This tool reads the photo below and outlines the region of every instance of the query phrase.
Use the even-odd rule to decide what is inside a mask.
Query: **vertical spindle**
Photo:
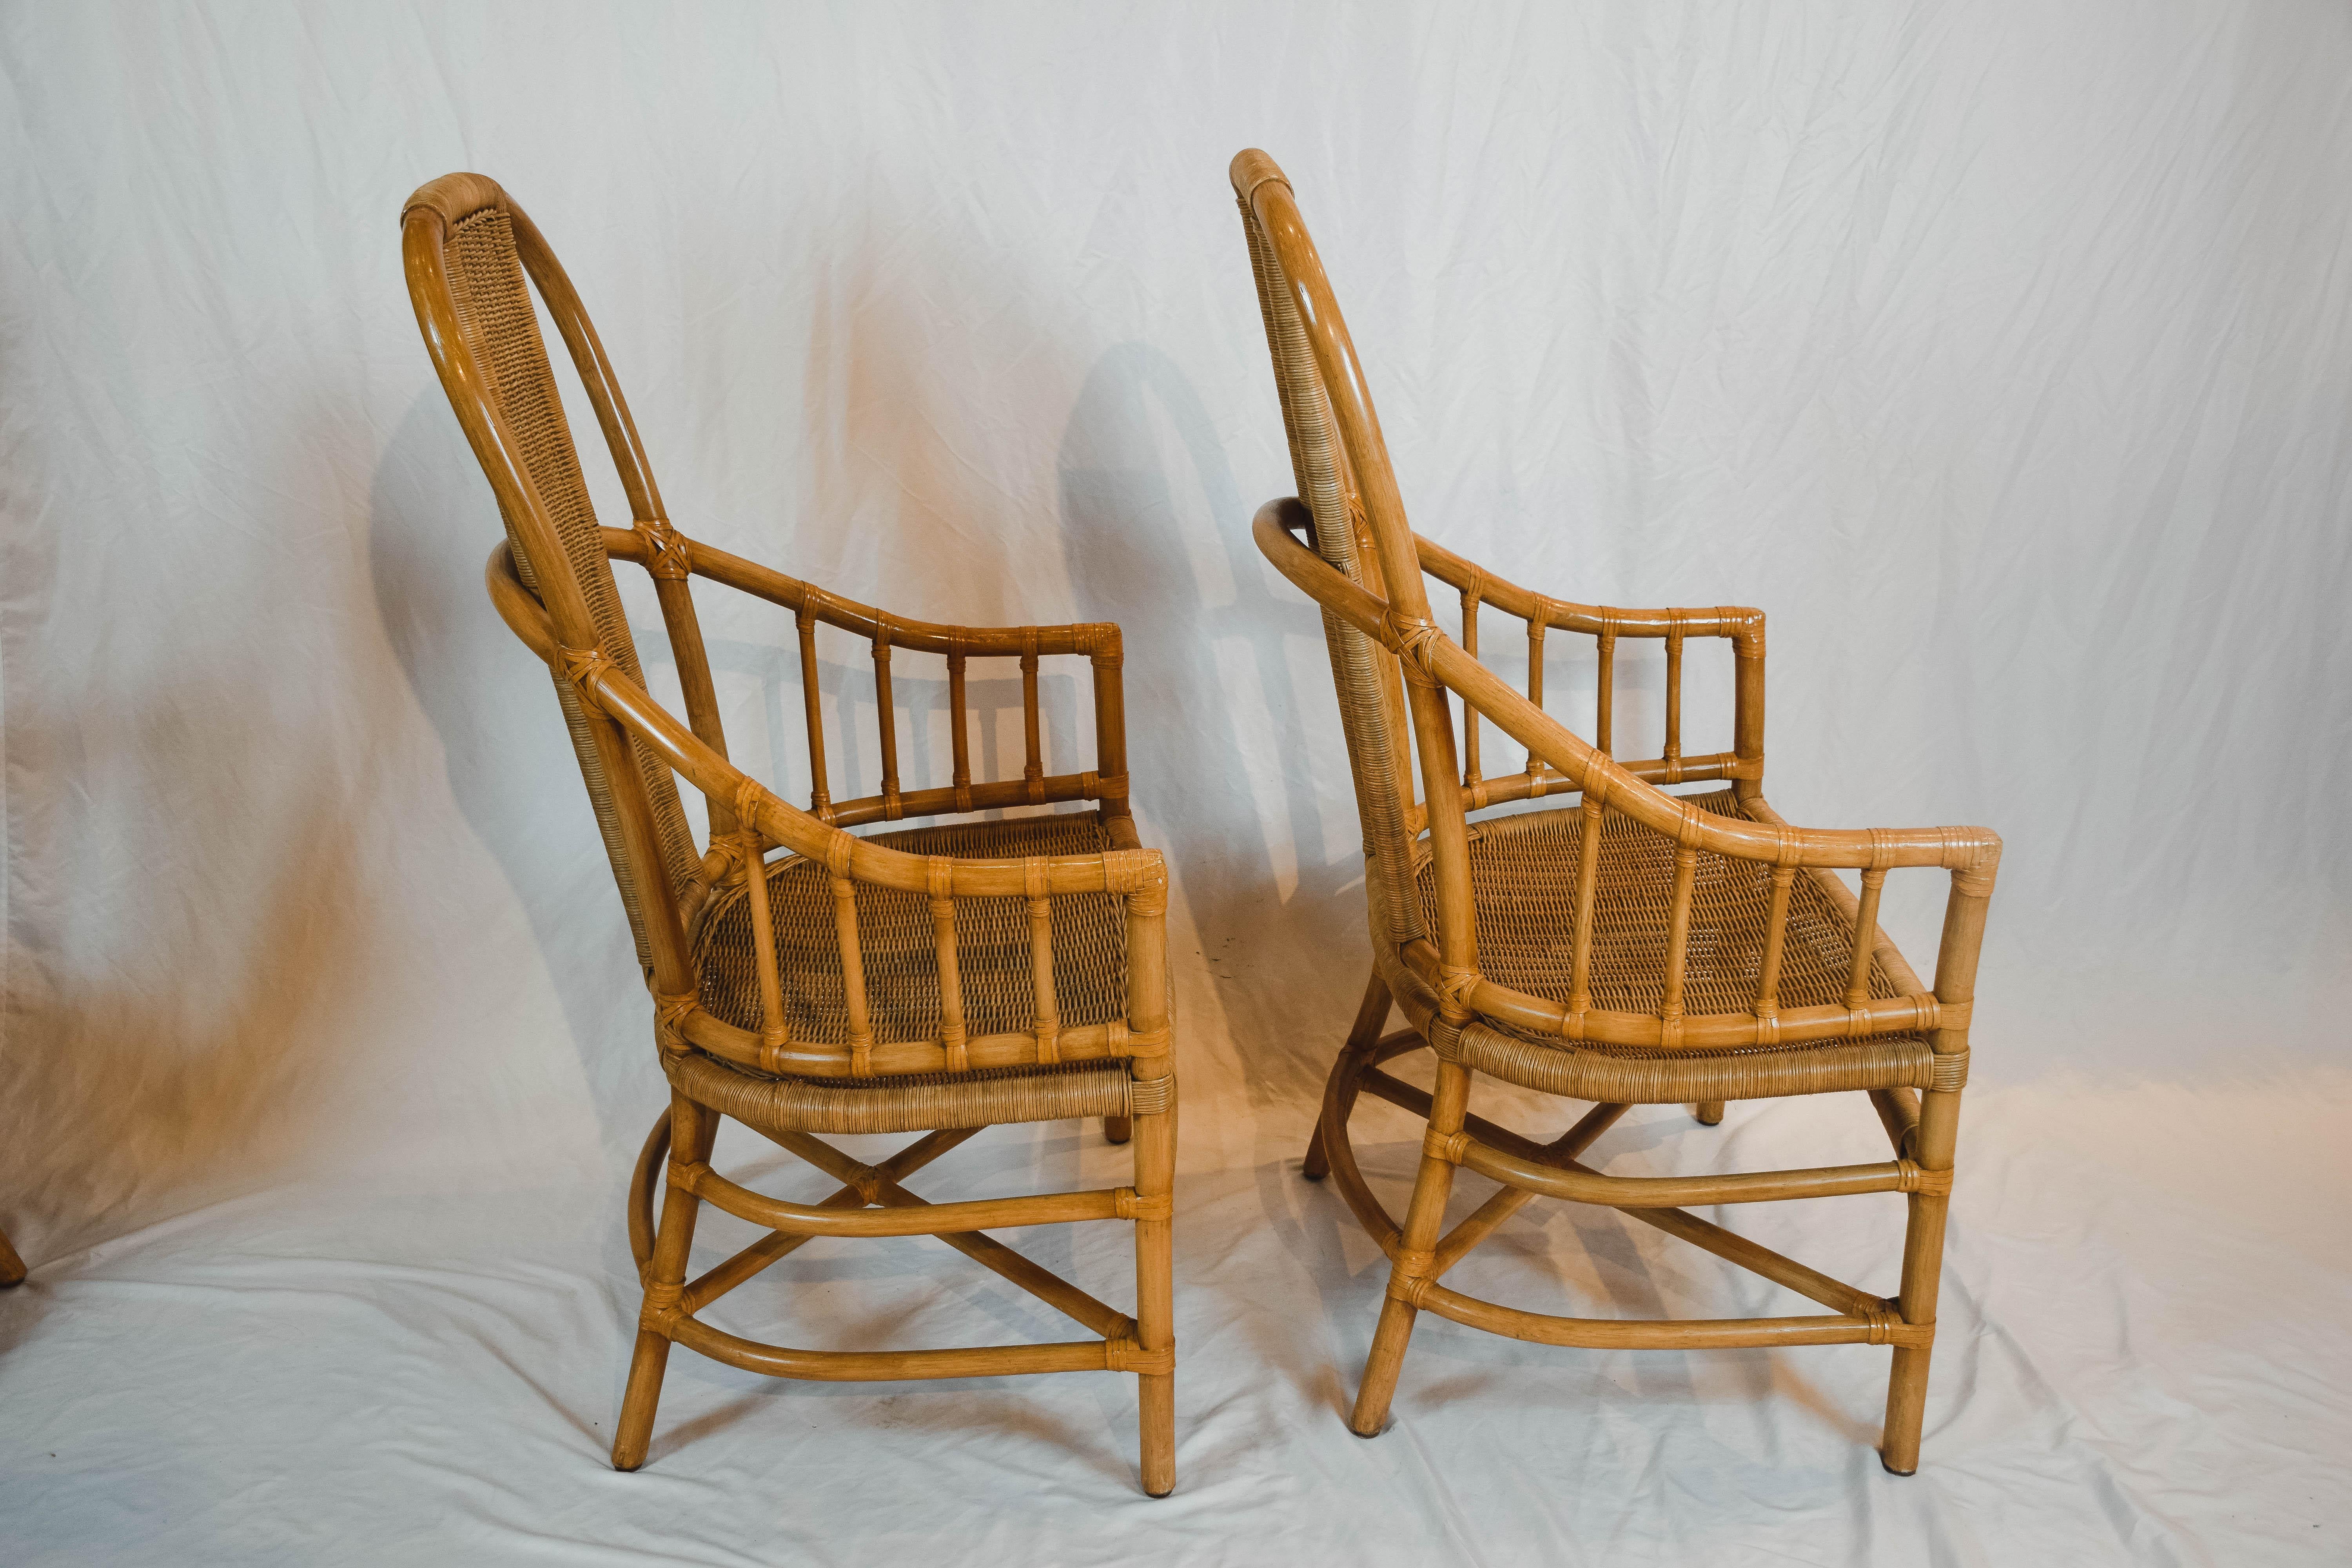
[[[1538,596],[1534,613],[1528,621],[1528,689],[1530,704],[1540,711],[1543,702],[1543,671],[1546,617],[1549,602]],[[1529,791],[1531,798],[1540,798],[1548,793],[1547,765],[1530,747],[1527,754],[1527,771],[1529,776]]]
[[[1591,787],[1598,780],[1589,777],[1581,806],[1570,993],[1567,1006],[1572,1022],[1591,1008],[1590,971],[1594,932],[1598,868],[1605,810],[1601,796]]]
[[[872,649],[875,669],[884,812],[885,819],[895,820],[903,816],[895,721],[895,707],[890,668],[891,628],[888,616],[877,614]]]
[[[1058,1062],[1059,1018],[1054,978],[1050,899],[1046,895],[1045,862],[1033,858],[1026,861],[1028,902],[1027,909],[1030,930],[1036,1015],[1035,1026],[1037,1061],[1047,1064]]]
[[[1669,929],[1664,991],[1660,1013],[1664,1033],[1663,1044],[1670,1048],[1679,1043],[1684,1012],[1683,998],[1697,850],[1693,846],[1684,845],[1677,847],[1669,914]]]
[[[1605,755],[1612,755],[1613,675],[1616,633],[1612,619],[1604,616],[1602,629],[1598,636],[1598,657],[1596,731],[1596,749]]]
[[[796,617],[812,782],[811,812],[822,821],[831,822],[831,811],[824,742],[819,668],[815,649],[817,605],[823,596],[819,590],[809,586]]]
[[[951,637],[948,658],[952,758],[952,784],[955,790],[956,809],[961,813],[971,810],[971,784],[966,687],[966,657],[960,636]]]
[[[1765,940],[1759,964],[1758,990],[1754,1011],[1759,1021],[1777,1020],[1777,991],[1785,944],[1786,928],[1795,869],[1794,866],[1777,866],[1771,872],[1772,889],[1769,897]]]
[[[874,1035],[869,1016],[857,917],[856,883],[844,874],[853,841],[845,834],[830,859],[840,862],[833,868],[832,889],[835,904],[836,936],[842,962],[845,1009],[848,1016],[851,1051],[850,1076],[871,1077]]]
[[[949,857],[931,857],[927,864],[929,910],[933,922],[941,1003],[941,1042],[945,1051],[947,1070],[959,1073],[969,1069],[968,1039],[961,985],[952,886],[954,861]]]
[[[1025,755],[1024,774],[1031,803],[1044,802],[1044,774],[1040,725],[1039,667],[1036,627],[1024,627],[1024,645],[1020,662],[1023,683]]]
[[[1664,756],[1666,765],[1665,783],[1680,782],[1682,682],[1683,672],[1684,634],[1682,626],[1678,622],[1670,626],[1666,638],[1666,689],[1665,738]]]
[[[1883,867],[1862,871],[1862,892],[1856,918],[1851,966],[1845,1003],[1849,1008],[1859,1007],[1868,997],[1876,931],[1876,916],[1886,872]]]
[[[1463,704],[1464,719],[1464,788],[1472,795],[1471,807],[1476,810],[1486,804],[1479,786],[1482,774],[1480,760],[1480,716],[1476,706],[1465,700]],[[1464,650],[1474,660],[1479,657],[1478,623],[1484,574],[1473,575],[1470,585],[1462,590],[1460,599],[1462,616]]]

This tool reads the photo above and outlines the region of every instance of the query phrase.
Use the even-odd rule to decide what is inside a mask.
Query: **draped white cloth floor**
[[[1958,1193],[1923,1468],[1907,1480],[1885,1475],[1874,1454],[1888,1352],[1864,1347],[1699,1353],[1560,1352],[1422,1320],[1390,1430],[1364,1442],[1343,1426],[1386,1269],[1333,1193],[1297,1175],[1298,1121],[1196,1081],[1190,1116],[1249,1126],[1258,1162],[1187,1171],[1179,1190],[1180,1488],[1160,1501],[1136,1491],[1133,1380],[1109,1373],[879,1387],[778,1384],[677,1352],[648,1467],[630,1476],[605,1468],[635,1300],[614,1169],[567,1189],[409,1197],[352,1190],[261,1194],[194,1210],[52,1264],[0,1305],[0,1553],[13,1563],[1023,1562],[1054,1563],[2338,1563],[2352,1544],[2352,1257],[2345,1205],[2352,1088],[2340,1078],[2228,1091],[1987,1089],[1969,1107],[1970,1161]],[[1055,1314],[933,1242],[814,1243],[708,1313],[739,1333],[841,1349],[1064,1337]],[[1543,1310],[1633,1316],[1811,1310],[1796,1299],[1617,1215],[1538,1203],[1453,1277],[1465,1288]],[[1715,1131],[1668,1107],[1636,1111],[1599,1146],[1612,1172],[1692,1170],[1883,1157],[1883,1136],[1861,1096],[1740,1108]],[[1844,1278],[1890,1289],[1901,1203],[1869,1197],[1717,1212],[1717,1218]],[[1112,1182],[1124,1160],[1089,1128],[990,1133],[940,1164],[990,1194],[1031,1182]],[[1121,1226],[1012,1237],[1108,1299],[1126,1300]],[[1375,1106],[1361,1118],[1368,1168],[1399,1206],[1417,1146],[1403,1116]],[[814,1194],[824,1181],[747,1140],[721,1146],[779,1191]],[[716,1215],[700,1258],[750,1232]]]

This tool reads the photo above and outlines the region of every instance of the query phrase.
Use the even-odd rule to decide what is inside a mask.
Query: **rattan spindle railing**
[[[834,821],[826,769],[819,664],[816,652],[815,634],[824,597],[821,590],[805,590],[803,601],[794,613],[803,693],[808,758],[811,773],[811,813],[821,821]]]

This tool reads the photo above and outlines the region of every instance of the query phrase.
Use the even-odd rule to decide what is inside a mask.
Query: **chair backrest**
[[[1404,539],[1402,578],[1419,595],[1420,573],[1377,423],[1313,245],[1297,214],[1286,176],[1265,153],[1250,149],[1236,156],[1230,169],[1247,241],[1299,496],[1312,516],[1310,544],[1327,563],[1383,600],[1396,557],[1381,536],[1362,475]],[[1413,842],[1425,815],[1415,801],[1402,661],[1379,643],[1326,608],[1324,622],[1366,847],[1369,907],[1377,937],[1399,944],[1425,934],[1412,876]],[[1337,352],[1338,374],[1321,363]]]
[[[606,658],[641,688],[643,673],[548,356],[530,285],[534,283],[563,337],[596,414],[634,513],[635,526],[658,544],[673,536],[635,430],[596,334],[560,265],[531,221],[489,178],[454,173],[418,188],[403,209],[404,252],[411,298],[446,391],[496,493],[520,577],[547,606],[565,648]],[[551,669],[642,963],[651,968],[665,936],[652,906],[672,907],[699,861],[669,765],[619,727],[592,720],[572,680]],[[656,565],[665,618],[696,733],[724,754],[709,672],[682,569],[666,579]]]
[[[1385,603],[1383,618],[1397,646],[1410,650],[1443,636],[1431,619],[1420,554],[1399,491],[1360,360],[1286,177],[1268,155],[1253,148],[1237,155],[1229,170],[1249,238],[1296,469],[1314,521],[1314,546],[1322,558]],[[1477,963],[1465,817],[1450,709],[1443,688],[1423,671],[1327,611],[1325,616],[1362,817],[1376,930],[1397,943],[1423,935],[1411,871],[1415,827],[1425,824],[1434,863],[1441,963],[1466,978]],[[1425,806],[1412,805],[1400,709],[1409,713]]]

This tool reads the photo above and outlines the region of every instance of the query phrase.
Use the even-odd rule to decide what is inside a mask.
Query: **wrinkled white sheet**
[[[5,6],[0,18],[0,718],[7,845],[0,1214],[36,1276],[0,1301],[0,1561],[876,1561],[891,1552],[1045,1562],[2301,1562],[2352,1555],[2346,1011],[2352,994],[2347,464],[2352,413],[2352,17],[2330,4],[1973,5],[1012,8]],[[1129,1385],[1109,1376],[868,1390],[769,1384],[678,1354],[646,1471],[604,1470],[631,1307],[617,1194],[659,1091],[625,931],[544,678],[494,619],[478,584],[498,519],[415,336],[394,228],[408,190],[455,167],[498,176],[546,229],[599,321],[680,527],[852,595],[938,618],[1123,623],[1139,816],[1172,860],[1185,1089],[1179,1494],[1138,1498]],[[1375,1251],[1295,1159],[1365,963],[1354,817],[1316,618],[1255,556],[1248,513],[1290,483],[1224,162],[1250,143],[1286,163],[1351,316],[1418,527],[1535,588],[1604,603],[1758,603],[1771,612],[1772,798],[1807,824],[1990,823],[2010,840],[1986,962],[1925,1469],[1898,1483],[1874,1458],[1884,1352],[1601,1356],[1423,1327],[1387,1436],[1360,1444],[1339,1426],[1381,1295]],[[1055,1333],[1045,1313],[927,1242],[814,1247],[713,1313],[738,1331],[847,1347]],[[1475,1289],[1553,1310],[1732,1314],[1788,1299],[1616,1218],[1540,1205],[1465,1267]],[[1872,1157],[1876,1127],[1859,1100],[1738,1108],[1718,1132],[1645,1110],[1599,1146],[1622,1172]],[[702,596],[734,752],[789,789],[802,778],[790,625],[768,610]],[[1786,1251],[1887,1289],[1895,1207],[1865,1198],[1734,1216]],[[1061,1127],[991,1134],[918,1185],[1003,1191],[1121,1162]],[[1119,1298],[1116,1232],[1019,1238]],[[944,752],[943,692],[907,668],[910,775]],[[1929,877],[1895,879],[1888,923],[1924,962],[1940,900]],[[871,725],[863,658],[845,643],[826,668],[837,736]],[[1724,718],[1726,679],[1694,658],[1692,744]],[[1631,660],[1618,711],[1654,727],[1660,669]],[[1365,1126],[1397,1191],[1410,1124],[1375,1110]],[[1560,654],[1549,685],[1571,722],[1591,666]],[[1048,698],[1082,716],[1082,675],[1054,673]],[[835,770],[872,784],[871,731]]]

